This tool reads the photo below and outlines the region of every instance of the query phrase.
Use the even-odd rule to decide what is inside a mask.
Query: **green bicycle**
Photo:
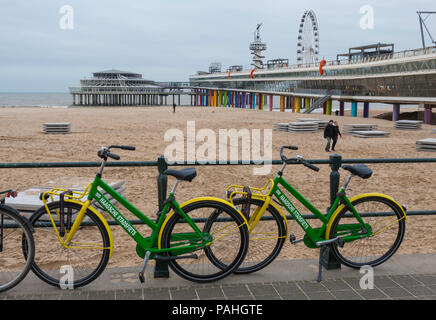
[[[176,181],[155,223],[151,220],[102,180],[102,173],[108,159],[120,160],[119,156],[109,151],[114,148],[126,150],[136,150],[129,146],[110,146],[99,150],[98,155],[102,160],[100,168],[93,182],[89,183],[84,193],[56,188],[41,194],[44,205],[31,216],[30,222],[33,226],[36,251],[32,270],[42,280],[56,287],[65,285],[65,270],[61,266],[69,266],[73,271],[73,279],[67,284],[75,288],[86,285],[95,279],[103,272],[113,251],[113,240],[110,228],[100,212],[93,207],[92,202],[96,203],[108,213],[136,243],[136,253],[143,261],[139,276],[140,281],[144,283],[144,274],[148,260],[167,260],[172,270],[180,276],[191,281],[200,282],[209,282],[218,280],[232,273],[242,262],[248,249],[249,236],[246,221],[242,214],[226,201],[218,198],[204,197],[191,200],[179,205],[175,199],[176,189],[179,181],[192,181],[196,175],[195,167],[181,170],[166,170],[164,174],[175,177]],[[151,236],[145,237],[132,225],[106,197],[105,192],[109,195],[151,229]],[[208,219],[215,212],[219,212],[221,219],[214,220]]]
[[[346,195],[351,178],[357,176],[365,180],[372,176],[372,170],[365,165],[359,164],[353,166],[345,165],[341,168],[350,172],[342,189],[337,193],[337,197],[326,215],[316,208],[283,178],[283,173],[288,163],[299,163],[315,171],[320,171],[317,167],[307,161],[301,156],[291,159],[287,158],[283,153],[284,149],[299,150],[293,146],[283,146],[280,151],[280,155],[283,162],[282,166],[274,180],[270,179],[263,188],[255,188],[238,185],[232,185],[227,188],[227,196],[232,204],[247,217],[250,237],[250,246],[244,261],[235,272],[240,273],[248,273],[260,270],[268,265],[279,255],[285,240],[289,236],[292,244],[303,242],[308,248],[321,248],[320,260],[324,250],[328,247],[337,260],[348,267],[359,268],[366,265],[374,267],[388,260],[398,249],[403,239],[405,233],[406,209],[388,196],[377,193],[362,194],[349,199]],[[284,190],[288,192],[317,218],[322,222],[321,227],[313,228],[306,219],[289,199]],[[289,235],[287,219],[280,206],[284,208],[303,230],[305,234],[303,239],[297,240],[294,235]],[[321,259],[320,261],[319,282],[321,278]]]

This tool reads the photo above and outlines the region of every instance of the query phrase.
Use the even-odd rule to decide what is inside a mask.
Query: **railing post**
[[[330,209],[334,202],[339,191],[340,176],[339,169],[342,163],[342,158],[339,154],[334,154],[330,156],[330,165],[331,169],[330,178]],[[327,270],[340,269],[341,265],[339,261],[330,253],[330,247],[326,247],[321,258],[321,263]]]
[[[158,196],[158,208],[160,212],[163,209],[164,205],[163,205],[167,195],[167,176],[163,173],[168,167],[165,156],[160,156],[158,159],[158,168],[159,174],[157,178]],[[154,278],[169,278],[169,274],[168,263],[162,260],[156,260],[154,272]]]
[[[331,170],[330,177],[330,206],[332,206],[336,198],[336,196],[339,191],[340,175],[339,170],[342,164],[342,159],[341,155],[335,154],[334,154],[330,156],[330,165],[332,172]]]

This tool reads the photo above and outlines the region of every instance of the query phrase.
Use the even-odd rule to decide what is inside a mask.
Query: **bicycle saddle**
[[[193,168],[186,168],[182,170],[176,170],[168,169],[163,173],[166,175],[172,176],[179,180],[185,181],[189,181],[190,182],[196,177],[197,173],[196,174],[196,169],[192,167]]]
[[[354,165],[346,165],[342,166],[343,169],[348,171],[354,175],[356,175],[362,178],[363,179],[367,179],[371,177],[373,172],[372,169],[371,169],[365,165],[361,164],[358,164]]]

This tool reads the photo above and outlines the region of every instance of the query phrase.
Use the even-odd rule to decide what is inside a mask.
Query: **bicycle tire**
[[[383,263],[389,259],[399,248],[404,237],[405,231],[405,216],[403,211],[398,204],[391,200],[380,196],[365,196],[352,202],[353,207],[355,207],[359,214],[366,214],[380,213],[393,214],[390,218],[386,216],[370,217],[362,217],[363,221],[371,227],[371,231],[375,236],[365,237],[344,244],[342,249],[337,243],[330,246],[335,257],[343,264],[352,268],[360,268],[363,266],[369,266],[374,267]],[[346,205],[337,215],[334,219],[329,235],[330,240],[341,234],[340,230],[341,220],[343,224],[358,223],[355,217],[347,217],[344,215],[352,213]],[[381,225],[376,225],[379,223],[384,223]]]
[[[72,240],[68,248],[62,247],[52,223],[49,219],[44,205],[34,213],[30,219],[30,223],[34,227],[35,255],[32,271],[42,280],[50,285],[64,289],[72,289],[84,286],[96,279],[104,270],[108,262],[110,251],[110,243],[109,236],[102,221],[92,211],[88,209],[82,222]],[[56,212],[59,212],[60,201],[48,203],[48,208],[56,225],[56,231],[61,232],[60,220]],[[64,200],[63,209],[72,215],[71,226],[75,219],[74,215],[80,211],[82,205]],[[64,224],[65,225],[68,233],[68,225]],[[65,239],[66,232],[62,238]],[[89,225],[90,222],[95,225]]]
[[[259,220],[257,224],[249,234],[250,240],[250,244],[245,259],[235,272],[237,274],[246,274],[258,271],[266,267],[272,262],[273,262],[280,253],[283,246],[286,240],[287,234],[287,229],[284,221],[284,217],[270,204],[265,211],[263,216],[263,220]],[[264,203],[264,200],[254,199],[250,199],[250,213],[247,218],[248,221],[249,218],[257,207],[262,207]],[[241,206],[246,203],[246,199],[242,198],[233,199],[233,204],[241,211],[240,205]]]
[[[169,266],[178,275],[190,281],[202,283],[217,281],[231,274],[242,262],[247,252],[249,240],[247,225],[243,217],[232,207],[221,202],[213,200],[201,200],[186,205],[182,209],[192,220],[197,219],[196,224],[199,229],[206,233],[210,234],[214,240],[208,245],[200,248],[193,253],[198,255],[198,259],[169,260]],[[164,227],[162,235],[162,248],[173,248],[180,242],[180,238],[176,238],[178,234],[187,232],[192,233],[193,229],[185,222],[180,214],[173,213]],[[209,218],[215,210],[220,211],[223,219],[216,221],[210,225]],[[172,256],[172,253],[167,253],[168,258]],[[174,241],[171,240],[172,236]]]
[[[31,268],[35,252],[34,242],[31,229],[26,218],[22,217],[18,211],[8,206],[0,204],[1,237],[0,242],[0,293],[11,289],[20,283],[27,275]]]

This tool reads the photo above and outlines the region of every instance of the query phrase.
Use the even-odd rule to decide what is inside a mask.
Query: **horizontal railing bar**
[[[368,164],[373,163],[373,164],[384,163],[388,164],[389,163],[432,163],[436,162],[436,158],[381,158],[379,159],[342,159],[341,162],[350,164],[355,163],[364,163]]]
[[[102,162],[37,162],[33,163],[0,163],[0,169],[15,168],[64,168],[87,167],[99,167]],[[237,161],[213,162],[202,163],[204,162],[190,162],[186,161],[178,163],[171,163],[167,166],[196,166],[245,165],[262,165],[266,164],[279,165],[283,164],[282,160],[272,160],[258,161],[252,160],[248,161],[242,160]],[[342,164],[363,163],[369,164],[386,163],[436,163],[436,158],[382,158],[378,159],[342,159]],[[158,165],[158,161],[136,161],[126,162],[108,162],[106,166],[111,167],[154,167]],[[331,160],[321,159],[315,159],[313,160],[306,160],[310,163],[315,164],[331,164]],[[300,164],[295,162],[290,164]]]

